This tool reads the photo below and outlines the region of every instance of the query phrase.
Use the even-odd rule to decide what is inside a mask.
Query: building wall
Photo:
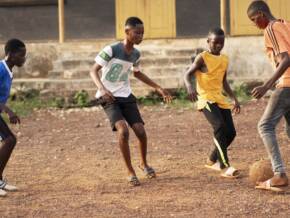
[[[28,56],[27,61],[24,67],[15,70],[15,78],[43,78],[48,77],[49,71],[51,71],[53,67],[53,62],[57,61],[61,61],[69,57],[75,60],[82,55],[93,62],[95,56],[104,46],[113,42],[113,40],[98,40],[96,41],[83,43],[73,42],[60,45],[57,43],[31,43],[27,44]],[[263,44],[263,37],[259,36],[260,37],[227,37],[223,51],[223,52],[229,56],[230,63],[229,68],[229,77],[244,80],[249,80],[266,79],[271,75],[272,69],[265,54]],[[147,52],[152,60],[160,58],[159,52],[168,49],[178,50],[188,49],[192,49],[200,47],[207,48],[206,38],[194,38],[196,39],[147,40],[143,41],[139,48],[142,53]],[[3,58],[4,44],[0,45],[0,57]],[[190,54],[187,58],[180,52],[180,57],[190,60]],[[145,58],[142,55],[141,66]],[[166,58],[173,58],[170,56],[166,56]],[[169,67],[164,64],[164,68]]]
[[[67,0],[65,7],[66,39],[81,39],[104,38],[115,38],[115,0]],[[16,37],[26,40],[58,40],[58,18],[57,5],[49,6],[37,6],[15,7],[0,7],[0,17],[2,28],[0,35],[0,41],[5,41],[9,38]],[[205,36],[209,29],[220,25],[219,1],[205,0],[176,0],[176,6],[177,38]]]
[[[1,24],[0,41],[5,41],[10,38],[15,37],[25,40],[58,40],[58,17],[57,5],[52,5],[50,6],[37,6],[15,7],[0,7],[0,16]],[[115,38],[115,0],[67,0],[65,7],[66,37],[69,39],[79,39],[102,38]]]
[[[220,26],[220,1],[214,0],[176,0],[176,7],[177,37],[186,37],[199,36],[203,36],[207,34],[209,29]]]

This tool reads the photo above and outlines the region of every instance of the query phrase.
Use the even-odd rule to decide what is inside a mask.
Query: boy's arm
[[[227,73],[225,73],[225,75],[223,79],[223,86],[224,90],[233,101],[234,99],[234,105],[233,112],[236,113],[240,113],[240,104],[238,100],[234,94],[227,81]]]
[[[92,68],[90,72],[90,75],[94,82],[97,87],[106,100],[113,101],[114,101],[114,97],[112,93],[108,90],[105,87],[101,81],[99,74],[100,69],[101,71],[102,66],[98,65],[100,64],[95,63]]]
[[[5,114],[6,112],[9,118],[10,122],[10,123],[15,124],[19,123],[20,125],[20,119],[9,107],[2,103],[0,103],[0,110],[5,112]]]
[[[280,62],[278,66],[274,72],[274,75],[267,81],[261,86],[259,86],[253,89],[252,92],[252,96],[258,99],[262,97],[270,88],[272,88],[275,83],[284,73],[290,66],[290,58],[288,52],[279,53],[277,57]]]
[[[133,71],[134,77],[135,77],[146,84],[155,89],[163,98],[166,103],[170,103],[172,100],[172,98],[170,94],[160,86],[149,78],[149,77],[140,71]]]
[[[195,72],[196,70],[201,69],[201,68],[204,64],[204,62],[203,58],[199,55],[198,55],[195,60],[187,71],[185,72],[184,77],[184,82],[187,89],[188,94],[191,101],[196,101],[198,100],[197,96],[197,92],[196,91],[193,87],[191,82],[191,78]]]

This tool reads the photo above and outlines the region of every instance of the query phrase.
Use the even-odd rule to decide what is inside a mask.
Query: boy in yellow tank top
[[[214,131],[214,141],[215,147],[209,157],[206,167],[216,170],[222,171],[221,177],[236,178],[239,174],[238,170],[231,166],[230,166],[227,152],[227,148],[229,147],[236,135],[235,129],[231,113],[231,108],[236,113],[240,113],[240,105],[237,99],[233,93],[226,79],[226,75],[228,64],[228,57],[220,53],[224,45],[225,34],[223,30],[219,28],[215,28],[208,33],[208,51],[203,52],[198,55],[191,66],[186,72],[184,78],[185,83],[190,99],[197,102],[197,108],[204,113],[206,118],[212,126]],[[224,90],[228,96],[233,99],[235,105],[232,105],[223,94]],[[192,75],[196,78],[196,90],[192,87],[191,80]]]

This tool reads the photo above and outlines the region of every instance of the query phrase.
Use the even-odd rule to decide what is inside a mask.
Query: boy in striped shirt
[[[283,191],[282,186],[288,186],[288,179],[286,173],[284,164],[282,160],[276,137],[275,130],[276,127],[281,118],[284,117],[286,121],[286,129],[288,137],[290,138],[290,70],[290,23],[284,20],[275,18],[272,14],[267,4],[263,1],[254,1],[249,6],[247,12],[248,16],[256,25],[260,29],[264,29],[264,42],[267,54],[274,68],[274,73],[263,85],[255,88],[252,92],[253,97],[259,99],[270,89],[276,84],[276,88],[271,97],[260,121],[259,120],[258,128],[260,135],[264,143],[270,157],[274,174],[272,178],[264,182],[257,184],[256,188],[266,190],[279,191]]]

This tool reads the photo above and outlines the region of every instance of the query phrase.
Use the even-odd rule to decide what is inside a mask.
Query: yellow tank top
[[[202,72],[199,70],[195,72],[196,86],[198,94],[197,109],[200,110],[207,106],[207,103],[217,103],[220,108],[227,109],[231,109],[232,106],[226,97],[222,94],[223,88],[223,79],[228,67],[228,57],[222,54],[218,56],[210,54],[209,52],[205,51],[200,54],[203,59],[207,69],[207,72]]]

